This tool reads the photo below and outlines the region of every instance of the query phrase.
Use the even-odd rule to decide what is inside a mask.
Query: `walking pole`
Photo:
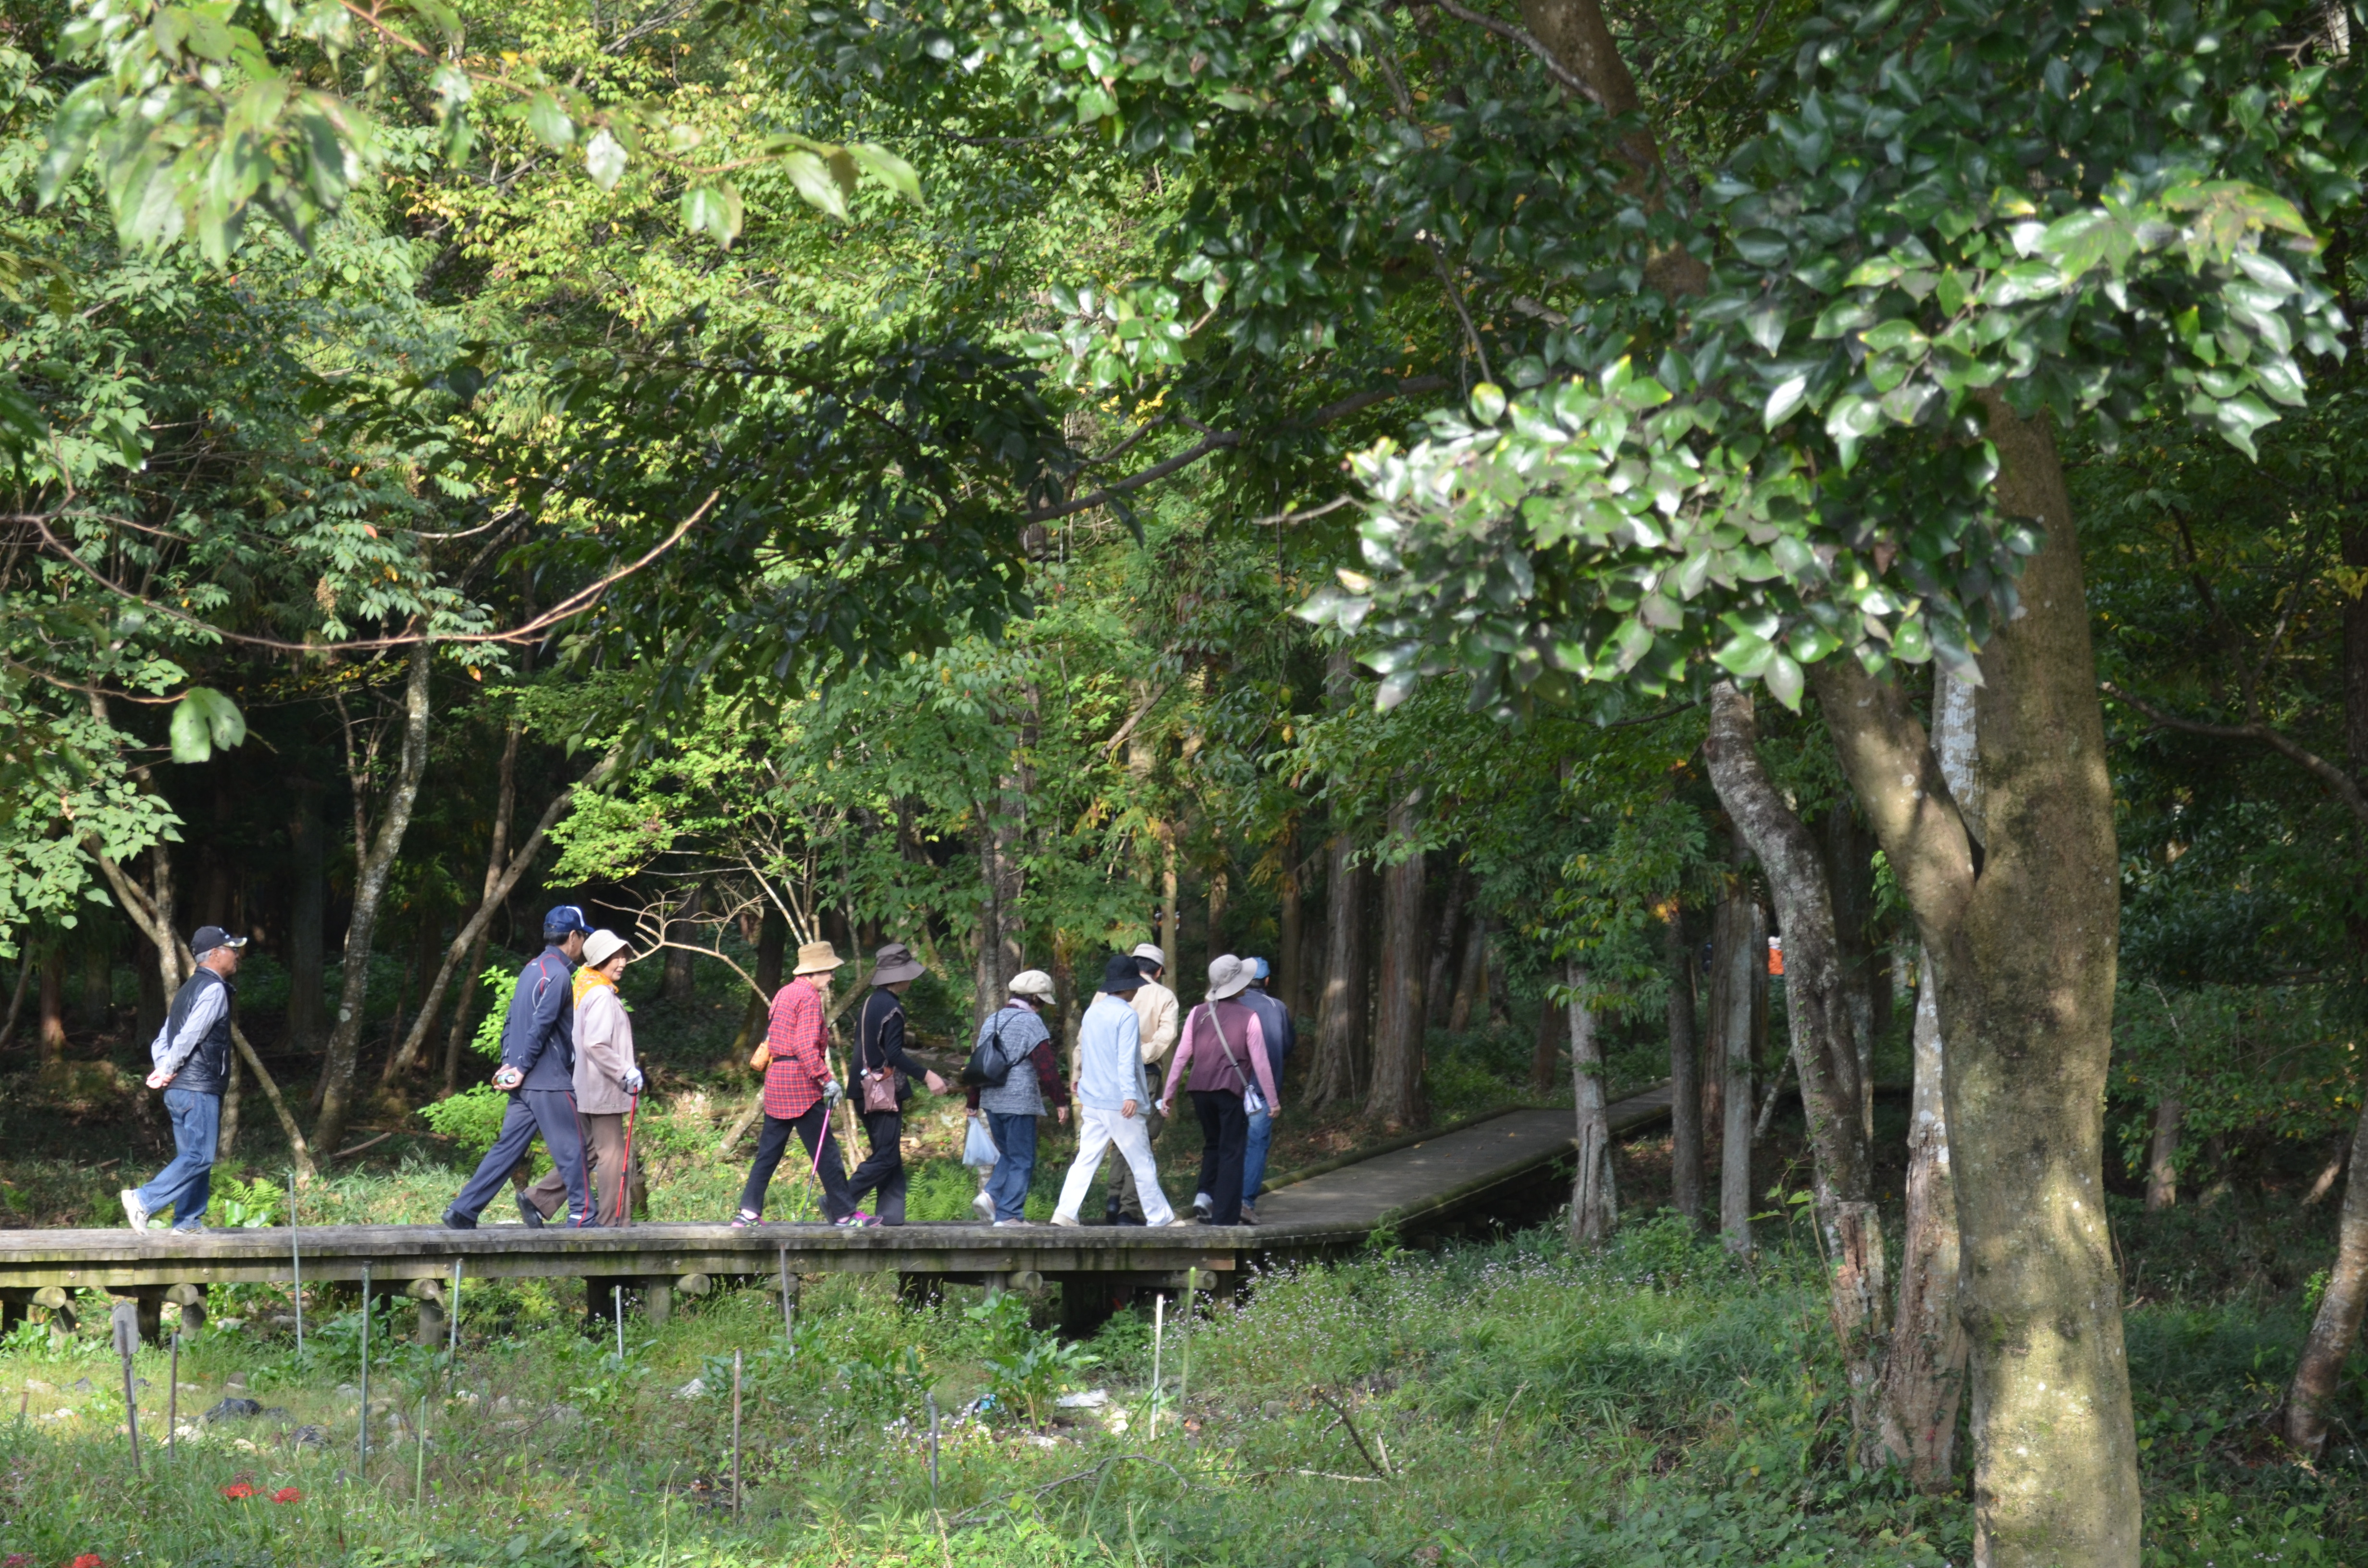
[[[127,1411],[127,1423],[135,1477],[141,1474],[141,1464],[133,1373],[133,1358],[140,1341],[139,1307],[137,1301],[122,1301],[114,1305],[111,1314],[111,1332],[114,1346],[121,1358],[123,1387]]]
[[[428,1396],[423,1392],[419,1410],[419,1417],[416,1436],[416,1479],[415,1513],[424,1507],[424,1476],[425,1456],[427,1439]]]
[[[292,1170],[289,1176],[288,1187],[290,1210],[290,1244],[297,1352],[301,1355],[304,1345],[303,1307],[302,1293],[301,1259],[296,1180]]]
[[[639,1094],[634,1094],[631,1099],[625,1133],[623,1159],[619,1175],[620,1189],[620,1220],[626,1226],[632,1222],[630,1181],[632,1168],[632,1161],[634,1127],[637,1117]]]
[[[624,1336],[622,1322],[621,1285],[612,1285],[612,1316],[614,1320],[617,1343],[617,1354],[621,1369],[624,1359]]]
[[[362,1319],[360,1335],[359,1430],[358,1443],[358,1468],[366,1477],[370,1411],[369,1393],[370,1295],[370,1267],[366,1263],[362,1267],[361,1290]]]

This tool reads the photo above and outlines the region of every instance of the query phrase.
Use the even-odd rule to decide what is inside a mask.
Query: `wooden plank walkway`
[[[1357,1244],[1383,1223],[1406,1231],[1457,1221],[1539,1179],[1574,1151],[1569,1110],[1526,1109],[1508,1112],[1282,1185],[1262,1198],[1256,1227],[989,1229],[974,1222],[845,1230],[819,1223],[773,1223],[735,1230],[722,1224],[644,1224],[593,1231],[491,1225],[468,1233],[421,1224],[211,1230],[193,1235],[95,1229],[0,1232],[0,1321],[13,1321],[33,1306],[63,1307],[73,1290],[90,1287],[139,1299],[150,1322],[166,1297],[201,1309],[203,1286],[244,1282],[359,1282],[368,1267],[374,1293],[395,1290],[421,1300],[424,1337],[452,1278],[585,1278],[600,1295],[612,1281],[638,1290],[649,1316],[663,1319],[674,1290],[703,1290],[714,1277],[778,1279],[826,1272],[894,1272],[906,1277],[1037,1289],[1049,1280],[1088,1281],[1116,1287],[1185,1288],[1192,1269],[1232,1275],[1262,1258],[1315,1256]],[[1665,1084],[1611,1107],[1614,1135],[1632,1133],[1668,1114]]]

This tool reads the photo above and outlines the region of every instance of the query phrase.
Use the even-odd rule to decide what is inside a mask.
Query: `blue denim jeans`
[[[1243,1181],[1244,1203],[1253,1203],[1262,1189],[1262,1181],[1271,1142],[1273,1124],[1272,1112],[1267,1111],[1248,1116]]]
[[[220,1095],[167,1087],[163,1097],[175,1140],[176,1155],[172,1162],[137,1194],[142,1208],[153,1215],[161,1213],[168,1207],[174,1210],[176,1231],[199,1229],[210,1199],[210,1173],[217,1154],[222,1101]]]
[[[1038,1118],[1033,1115],[990,1112],[986,1113],[989,1131],[999,1152],[997,1163],[992,1167],[985,1188],[994,1203],[994,1218],[998,1221],[1024,1219],[1025,1205],[1036,1160]]]

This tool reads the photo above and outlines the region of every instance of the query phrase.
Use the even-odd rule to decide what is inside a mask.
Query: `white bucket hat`
[[[1248,966],[1236,955],[1225,954],[1212,960],[1208,967],[1209,985],[1206,998],[1211,1001],[1224,1000],[1237,995],[1250,984],[1251,977]]]
[[[1048,1003],[1054,1002],[1056,995],[1053,982],[1044,971],[1030,969],[1018,973],[1009,981],[1008,989],[1012,994],[1030,996]]]
[[[586,964],[596,967],[605,963],[619,951],[628,947],[627,941],[609,929],[603,928],[596,931],[586,939],[583,949],[583,958]]]
[[[1144,960],[1164,970],[1167,966],[1167,961],[1163,949],[1155,944],[1146,942],[1137,946],[1133,951],[1132,956],[1139,960]]]

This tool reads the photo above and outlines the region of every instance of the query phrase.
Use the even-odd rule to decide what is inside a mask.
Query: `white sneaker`
[[[996,1220],[993,1223],[994,1228],[1034,1228],[1036,1222],[1028,1221],[1024,1219]]]
[[[1056,1212],[1053,1217],[1051,1222],[1053,1226],[1067,1228],[1080,1228],[1082,1222],[1076,1217]]]
[[[141,1203],[137,1189],[120,1189],[119,1196],[131,1229],[137,1233],[146,1233],[150,1213]]]
[[[1197,1218],[1182,1215],[1172,1215],[1170,1220],[1155,1223],[1149,1228],[1167,1228],[1194,1225],[1201,1222]]]
[[[982,1221],[992,1221],[994,1210],[993,1199],[983,1190],[973,1199],[972,1205],[974,1215]]]

